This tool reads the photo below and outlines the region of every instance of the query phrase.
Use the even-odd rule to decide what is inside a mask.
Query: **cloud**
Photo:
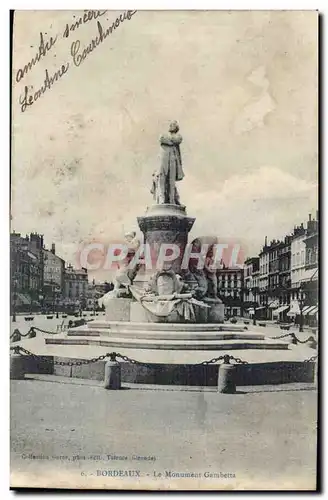
[[[201,190],[196,178],[186,180],[186,185],[183,190],[187,196],[182,196],[182,200],[187,206],[189,214],[196,217],[192,234],[214,234],[222,237],[233,238],[245,247],[245,253],[258,252],[265,236],[280,238],[292,231],[294,225],[306,220],[308,213],[317,209],[317,185],[294,176],[275,167],[269,166],[263,166],[244,175],[235,175],[226,180],[221,184],[214,182],[210,190]]]
[[[254,128],[264,126],[264,119],[266,115],[275,110],[276,106],[274,101],[269,92],[270,83],[266,76],[265,66],[261,66],[253,71],[247,80],[254,84],[255,86],[260,88],[260,93],[246,104],[236,119],[234,125],[234,132],[237,134],[250,131]]]

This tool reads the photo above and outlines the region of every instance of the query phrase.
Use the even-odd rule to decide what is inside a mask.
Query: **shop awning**
[[[302,282],[317,281],[318,281],[318,268],[314,268],[316,269],[309,269],[305,270],[302,275]]]
[[[271,309],[277,308],[279,306],[279,302],[277,301],[273,301],[268,307]]]
[[[249,308],[248,310],[249,314],[254,314],[255,310],[254,312],[254,308]]]
[[[29,296],[26,295],[21,293],[17,293],[16,295],[15,304],[18,305],[29,305],[31,304],[31,300]]]
[[[261,307],[257,307],[256,310],[259,310],[267,308],[264,306],[259,306]]]
[[[273,312],[273,316],[279,315],[282,312],[289,308],[289,305],[284,305],[280,307],[274,311]]]
[[[308,306],[304,307],[302,313],[303,311],[303,315],[307,315],[308,313],[314,306],[312,305],[313,306]]]
[[[310,309],[307,313],[307,315],[312,316],[316,315],[318,311],[318,306],[314,306],[314,307]]]

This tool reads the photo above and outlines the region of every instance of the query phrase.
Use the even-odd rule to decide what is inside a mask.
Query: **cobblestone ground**
[[[100,387],[33,381],[11,381],[11,486],[21,486],[98,488],[209,489],[315,489],[317,398],[315,391],[290,391],[224,395],[211,392],[151,391],[137,390],[107,391]],[[131,477],[114,476],[130,471]],[[194,475],[188,478],[181,477],[181,474]]]

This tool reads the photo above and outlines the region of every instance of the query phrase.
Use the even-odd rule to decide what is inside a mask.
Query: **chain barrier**
[[[111,361],[115,361],[119,358],[124,361],[136,365],[140,365],[149,367],[153,367],[153,364],[142,362],[116,352],[111,352],[113,353],[108,353],[89,360],[69,361],[54,361],[54,365],[65,366],[78,366],[90,364],[110,358]],[[233,360],[239,364],[248,364],[248,362],[235,357],[231,355],[223,355],[216,358],[210,360],[194,364],[197,366],[204,366],[215,363],[221,360],[228,364]],[[52,362],[47,357],[43,356],[37,355],[26,349],[20,346],[11,346],[10,350],[14,351],[14,354],[23,354],[27,355],[44,362]]]
[[[59,366],[77,366],[86,365],[105,360],[106,358],[110,358],[110,361],[117,361],[117,358],[135,365],[139,365],[149,367],[153,367],[154,363],[147,363],[141,362],[127,356],[114,352],[104,354],[88,360],[68,361],[63,361],[51,360],[47,357],[35,354],[28,350],[20,346],[11,346],[9,350],[16,354],[22,355],[25,354],[45,363],[52,363]],[[215,358],[198,363],[195,363],[194,366],[206,366],[214,364],[222,360],[226,364],[231,364],[231,360],[235,362],[232,364],[249,364],[248,362],[235,357],[232,355],[225,354]],[[319,356],[316,354],[303,361],[306,363],[315,362]]]
[[[248,364],[248,362],[246,361],[244,361],[239,358],[237,358],[232,355],[222,355],[216,358],[212,358],[211,360],[204,361],[200,363],[194,364],[197,366],[204,366],[217,363],[217,362],[222,361],[226,364],[230,364],[230,361],[235,361],[235,364]]]
[[[33,328],[32,326],[26,334],[22,334],[18,329],[15,329],[13,333],[10,335],[10,339],[17,337],[19,334],[19,337],[26,337],[30,335],[30,334],[34,332],[34,326]],[[19,339],[20,341],[20,338]]]
[[[298,343],[303,344],[310,342],[315,341],[314,337],[313,336],[309,336],[306,340],[303,341],[297,338],[295,334],[294,337],[297,341]]]
[[[104,360],[106,357],[110,357],[114,362],[113,356],[117,353],[107,353],[98,357],[88,360],[68,361],[56,361],[58,360],[51,361],[48,357],[37,355],[26,349],[20,346],[10,346],[10,350],[14,351],[14,354],[18,354],[22,355],[22,353],[32,357],[43,362],[48,363],[52,362],[56,365],[63,366],[78,366],[90,364],[95,362]]]
[[[119,354],[121,353],[115,353],[115,352],[111,354],[116,356],[115,357],[122,359],[124,361],[128,362],[132,364],[136,364],[148,367],[151,367],[154,363],[153,364],[141,362],[127,356],[123,355]]]
[[[38,327],[31,327],[34,328],[36,330],[41,332],[42,333],[56,335],[61,333],[60,331],[54,332],[45,330]]]
[[[19,341],[21,336],[22,337],[27,337],[33,335],[37,331],[43,333],[52,335],[56,335],[64,332],[67,328],[64,327],[60,330],[55,332],[42,329],[38,327],[33,326],[32,328],[31,326],[28,332],[24,334],[19,331],[19,329],[15,329],[13,333],[10,335],[10,339],[16,338],[18,340],[12,340],[15,341]]]
[[[317,342],[314,337],[315,336],[310,336],[305,340],[303,341],[298,338],[294,332],[290,332],[292,333],[283,334],[279,336],[269,337],[272,339],[280,339],[288,337],[288,336],[292,338],[292,342],[293,341],[297,344],[305,344],[311,342],[313,348],[316,348],[317,344]]]
[[[314,362],[317,361],[318,355],[313,355],[313,356],[303,361],[306,363]]]
[[[292,332],[290,333],[288,333],[277,336],[269,337],[272,339],[279,339],[287,337],[292,335],[296,335]]]

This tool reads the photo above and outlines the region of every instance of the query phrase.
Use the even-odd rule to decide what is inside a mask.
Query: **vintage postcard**
[[[118,490],[313,490],[317,489],[317,385],[319,340],[318,251],[318,47],[319,15],[317,11],[238,11],[36,10],[13,12],[12,71],[10,289],[10,401],[11,487]]]

